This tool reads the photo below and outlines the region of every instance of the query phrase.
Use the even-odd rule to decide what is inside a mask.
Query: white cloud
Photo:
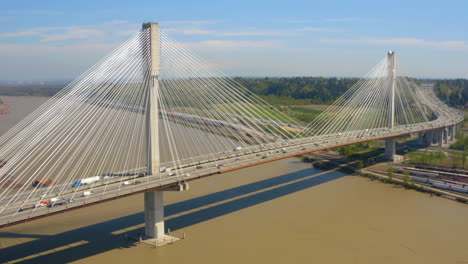
[[[264,37],[271,36],[293,36],[298,34],[298,32],[325,32],[332,31],[331,29],[322,27],[302,27],[304,28],[300,28],[285,30],[269,31],[255,30],[226,32],[218,34],[218,35],[223,36],[252,36],[254,37],[259,36],[257,37],[266,36]]]
[[[0,34],[0,38],[7,38],[30,37],[35,36],[40,38],[40,42],[58,42],[68,40],[89,40],[94,42],[99,39],[103,40],[107,40],[115,38],[115,36],[127,36],[132,32],[138,32],[134,29],[139,27],[134,24],[130,24],[126,21],[114,20],[104,23],[95,25],[79,26],[44,27],[27,29],[23,31],[11,32]]]
[[[215,33],[213,31],[196,28],[177,28],[173,27],[171,28],[162,28],[163,31],[166,32],[174,34],[191,35],[206,35]]]
[[[182,30],[182,33],[186,35],[202,35],[211,34],[212,32],[213,31],[198,29],[185,29],[187,30]]]
[[[37,31],[33,30],[26,30],[28,31],[24,31],[8,33],[0,34],[0,37],[9,38],[17,37],[34,36],[40,35],[41,33]]]
[[[223,49],[242,48],[258,48],[275,47],[279,45],[278,41],[269,40],[257,41],[235,40],[204,40],[206,41],[202,41],[195,45],[199,47],[203,46],[204,47],[219,48]]]
[[[279,31],[240,31],[238,32],[228,32],[222,33],[219,35],[226,36],[281,36],[289,34],[287,32]]]
[[[321,27],[303,27],[305,28],[296,29],[299,31],[304,31],[319,32],[330,31],[330,29]]]
[[[43,34],[42,37],[41,42],[61,41],[65,40],[76,39],[88,39],[102,36],[105,34],[103,31],[94,29],[88,29],[76,27],[72,27],[65,30],[65,32],[61,34]]]
[[[75,78],[119,45],[115,42],[110,43],[102,44],[97,43],[93,44],[86,44],[80,43],[71,45],[59,46],[54,46],[43,44],[32,44],[28,45],[22,44],[0,44],[0,56],[3,60],[0,60],[0,79],[37,80],[60,79],[71,79]]]
[[[468,44],[463,41],[432,41],[423,39],[413,38],[392,38],[388,39],[368,38],[363,38],[359,39],[322,39],[321,42],[328,43],[358,44],[375,45],[398,46],[404,46],[417,47],[421,48],[426,47],[441,49],[456,50],[468,51]]]
[[[327,22],[331,23],[338,22],[346,22],[359,21],[362,19],[355,17],[340,17],[336,18],[331,18],[315,19],[295,20],[286,20],[285,23],[298,24],[316,23],[321,22]]]
[[[163,21],[159,23],[164,26],[165,25],[198,25],[198,26],[202,25],[206,25],[217,24],[221,22],[222,21],[212,20],[178,20],[174,21]]]

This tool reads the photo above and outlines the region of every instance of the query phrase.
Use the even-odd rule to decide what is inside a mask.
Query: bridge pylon
[[[146,150],[147,166],[147,176],[155,175],[160,173],[160,157],[159,134],[159,119],[158,110],[159,94],[160,56],[160,38],[159,25],[156,23],[143,23],[142,30],[149,30],[149,43],[145,42],[147,39],[143,39],[142,48],[143,56],[146,61],[144,65],[143,72],[148,84],[147,91],[147,97],[145,113],[146,114],[145,125]],[[179,239],[165,235],[164,212],[164,190],[149,191],[144,193],[145,236],[150,239],[144,241],[154,245],[161,246]],[[188,187],[184,186],[185,190]]]
[[[145,132],[146,142],[147,176],[159,173],[160,161],[159,149],[158,108],[159,76],[160,49],[159,26],[157,23],[145,23],[141,26],[143,30],[149,30],[149,49],[146,48],[147,43],[142,43],[143,55],[148,61],[144,65],[150,67],[143,70],[148,82],[146,109]],[[164,236],[164,216],[163,191],[150,191],[144,193],[145,236],[152,238],[160,238]]]
[[[389,82],[388,93],[389,97],[388,106],[388,129],[392,131],[394,126],[395,120],[395,90],[397,74],[397,68],[396,55],[394,51],[389,51],[387,54],[387,67]],[[384,157],[389,160],[394,160],[396,153],[396,138],[387,138],[385,141],[385,150]]]

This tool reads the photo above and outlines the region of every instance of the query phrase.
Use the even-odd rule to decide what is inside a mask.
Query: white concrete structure
[[[149,59],[150,71],[147,75],[147,78],[150,78],[147,95],[146,122],[147,163],[147,174],[152,175],[159,172],[160,158],[159,148],[158,113],[158,102],[159,82],[158,78],[160,70],[160,52],[159,25],[155,23],[145,23],[142,30],[149,30],[150,38],[150,54]],[[145,235],[151,238],[162,238],[164,235],[164,204],[163,191],[150,191],[144,193]]]
[[[390,80],[389,85],[389,93],[388,118],[388,128],[392,131],[394,127],[395,113],[395,89],[397,74],[397,68],[396,57],[395,52],[389,51],[387,54],[388,66],[387,71],[388,69],[388,75]],[[385,140],[385,152],[384,156],[390,160],[394,160],[396,152],[396,138],[389,138]]]

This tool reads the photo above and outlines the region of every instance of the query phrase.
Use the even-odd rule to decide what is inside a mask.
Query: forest
[[[456,107],[463,107],[468,101],[468,79],[454,79],[452,80],[440,80],[436,81],[434,88],[435,92],[436,92],[437,96],[450,105]]]
[[[244,78],[238,77],[233,79],[238,82],[252,92],[258,95],[270,103],[275,105],[279,104],[284,105],[326,104],[330,104],[334,101],[359,80],[356,78],[335,78],[313,77],[282,77],[274,78],[270,77],[256,78]]]
[[[272,105],[297,105],[320,104],[330,104],[356,83],[360,79],[356,78],[338,78],[334,77],[330,78],[320,77],[237,77],[233,79],[245,87],[251,92],[261,97]],[[427,80],[435,83],[434,89],[437,95],[451,106],[458,107],[465,105],[468,101],[468,79],[452,79],[450,80]],[[62,89],[66,84],[34,85],[20,85],[12,86],[0,85],[0,95],[27,96],[52,96]]]

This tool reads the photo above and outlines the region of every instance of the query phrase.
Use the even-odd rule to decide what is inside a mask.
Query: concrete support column
[[[449,134],[449,130],[447,127],[443,130],[444,132],[444,144],[448,145],[446,144],[448,144]]]
[[[444,130],[442,129],[437,131],[437,136],[438,144],[440,147],[443,146],[443,134]]]
[[[163,191],[152,191],[144,193],[144,203],[145,211],[144,209],[145,223],[145,236],[152,238],[160,238],[165,235],[164,216],[164,204]]]
[[[421,132],[419,132],[418,135],[417,145],[422,146],[425,144],[425,134]]]
[[[424,132],[423,137],[423,142],[422,146],[423,145],[426,147],[431,145],[430,139],[429,136],[430,136],[430,132],[429,131],[425,131],[427,132]]]
[[[456,132],[455,127],[453,124],[451,127],[451,140],[452,142],[455,140]]]
[[[396,139],[394,138],[387,138],[385,141],[385,150],[384,157],[389,160],[394,160],[396,153]]]

